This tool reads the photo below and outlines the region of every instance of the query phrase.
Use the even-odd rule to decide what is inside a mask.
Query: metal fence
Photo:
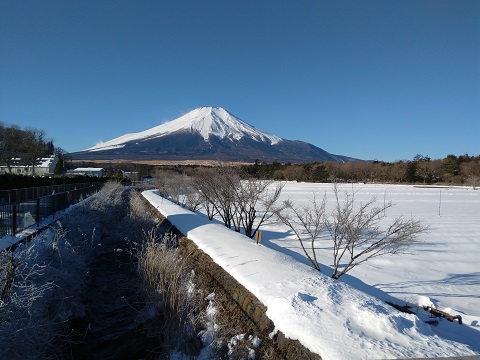
[[[33,200],[41,197],[46,196],[52,195],[57,193],[66,192],[78,189],[89,187],[93,185],[98,185],[103,183],[90,183],[77,183],[71,184],[55,185],[36,187],[22,188],[18,189],[0,190],[0,204],[8,203],[9,204]]]
[[[15,197],[16,201],[7,203],[4,199],[0,205],[0,236],[8,234],[13,235],[30,227],[38,224],[44,219],[50,216],[54,217],[56,212],[63,210],[71,205],[75,204],[96,192],[105,184],[103,183],[87,183],[83,184],[72,184],[65,187],[66,191],[56,193],[56,190],[51,187],[31,188],[35,190],[25,189],[10,190],[10,199]],[[43,195],[47,189],[52,193],[47,195]],[[63,191],[63,185],[59,186]],[[35,194],[40,196],[34,197]]]

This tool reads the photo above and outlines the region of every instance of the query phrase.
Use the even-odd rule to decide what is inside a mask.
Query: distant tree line
[[[283,164],[278,162],[266,163],[254,162],[256,164],[241,166],[242,173],[251,178],[291,181],[318,182],[348,182],[411,183],[434,184],[465,185],[476,187],[480,182],[480,156],[470,156],[466,154],[461,156],[449,155],[443,159],[433,160],[427,156],[417,155],[411,160],[407,161],[403,160],[391,163],[380,161],[366,161],[343,163],[323,162],[325,163]]]
[[[36,160],[41,157],[54,154],[55,149],[52,140],[47,137],[45,131],[33,128],[27,128],[23,129],[16,125],[8,125],[0,121],[0,163],[6,166],[10,171],[15,159],[21,159],[22,165],[32,166],[34,169]]]
[[[231,166],[242,179],[252,179],[313,182],[327,182],[338,183],[344,182],[430,184],[463,185],[478,187],[480,183],[480,156],[470,156],[466,154],[461,156],[449,155],[445,158],[433,160],[427,156],[417,155],[411,160],[403,160],[395,162],[373,161],[365,161],[344,163],[324,162],[319,162],[296,164],[275,162],[269,163],[257,161],[253,164],[247,165]],[[136,171],[140,180],[146,176],[152,176],[157,169],[168,171],[179,174],[191,175],[199,168],[204,167],[199,165],[166,165],[160,166],[132,163],[125,163],[117,164],[113,162],[101,165],[107,170],[107,176],[113,176],[116,170],[120,168],[125,171]],[[84,162],[77,166],[99,166],[93,162]]]

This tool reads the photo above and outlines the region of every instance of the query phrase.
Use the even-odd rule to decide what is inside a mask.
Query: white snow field
[[[376,258],[355,268],[351,272],[337,280],[331,279],[332,256],[329,242],[320,242],[317,248],[322,274],[309,266],[297,241],[283,224],[273,221],[261,227],[263,238],[259,245],[247,237],[226,228],[218,222],[210,222],[205,215],[199,212],[194,213],[160,197],[155,190],[146,191],[142,194],[176,227],[266,305],[267,313],[277,329],[290,338],[297,339],[306,347],[326,360],[357,359],[383,359],[480,355],[480,265],[478,258],[480,251],[480,191],[464,188],[419,187],[403,185],[345,184],[339,186],[340,191],[355,192],[355,201],[364,202],[375,196],[380,205],[391,200],[396,205],[385,212],[385,223],[399,215],[420,219],[430,226],[430,232],[421,236],[423,242],[414,246],[411,255]],[[316,194],[320,199],[326,194],[328,200],[327,211],[333,207],[333,184],[316,184],[287,182],[283,190],[281,198],[305,204]],[[429,312],[422,309],[425,304],[461,317],[464,325],[442,318],[431,318]],[[411,306],[416,315],[403,313],[388,305],[385,301]],[[426,324],[435,319],[436,325]]]

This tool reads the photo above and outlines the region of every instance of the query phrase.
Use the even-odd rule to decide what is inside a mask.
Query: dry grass
[[[162,337],[164,355],[174,350],[179,350],[191,357],[196,355],[200,349],[201,345],[197,335],[200,330],[205,307],[205,302],[203,294],[195,288],[193,281],[194,274],[185,266],[185,262],[178,256],[176,249],[177,240],[175,235],[167,234],[160,236],[154,228],[145,234],[145,240],[137,254],[138,268],[144,283],[146,292],[149,296],[148,302],[155,304],[158,335]]]

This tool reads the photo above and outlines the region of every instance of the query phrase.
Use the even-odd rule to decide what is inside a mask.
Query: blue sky
[[[82,150],[127,133],[142,131],[178,117],[199,106],[219,106],[256,127],[287,139],[307,141],[331,153],[384,161],[409,160],[417,154],[439,159],[449,155],[480,155],[480,1],[454,0],[356,1],[272,1],[178,0],[174,1],[114,0],[0,0],[0,122],[43,129],[56,145],[70,152]]]

